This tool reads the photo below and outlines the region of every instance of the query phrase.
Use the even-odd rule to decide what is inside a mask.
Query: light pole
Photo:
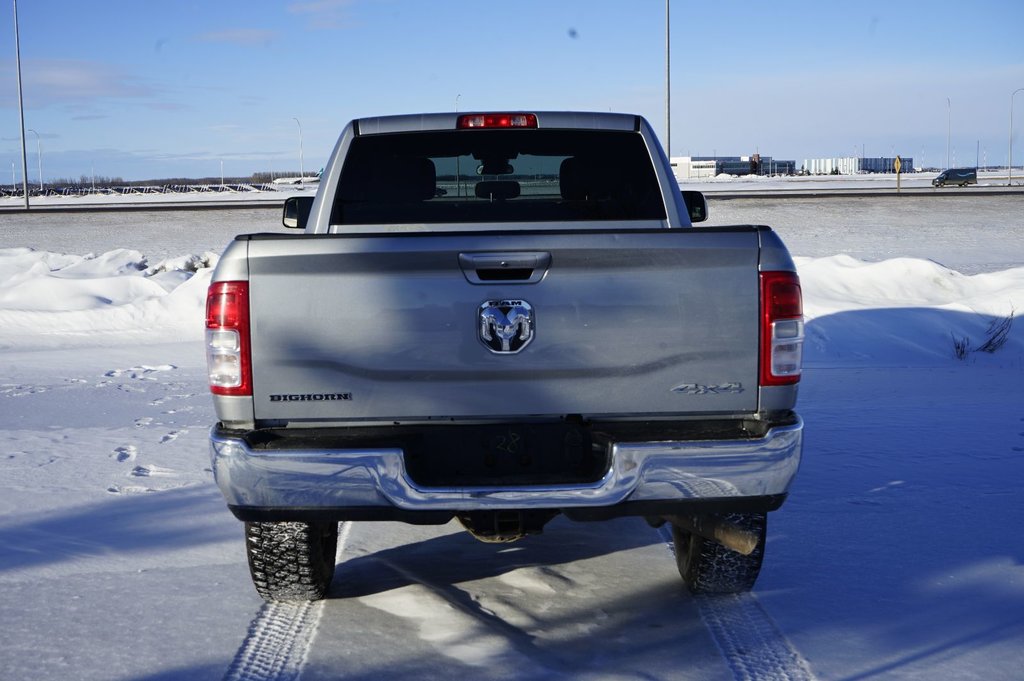
[[[946,157],[946,169],[950,169],[950,141],[951,119],[951,107],[950,100],[947,96],[946,100],[947,102],[947,134]]]
[[[40,137],[38,133],[33,129],[26,130],[36,135],[37,141],[37,153],[38,167],[40,186],[40,191],[42,194],[44,188],[43,184],[43,180],[41,158],[41,146]]]
[[[669,0],[666,0],[665,5],[666,74],[666,91],[665,95],[666,117],[666,153],[671,163],[671,98],[670,91],[671,87],[670,66],[670,19]]]
[[[294,117],[293,118],[297,124],[299,133],[299,150],[300,172],[300,186],[302,186],[304,177],[303,154],[302,131],[301,124],[298,118]]]
[[[23,189],[25,209],[29,210],[30,206],[27,175],[27,157],[26,148],[24,111],[22,89],[20,54],[20,41],[18,23],[17,5],[16,0],[13,1],[15,36],[17,82],[21,135],[22,166],[23,172]]]
[[[1010,111],[1009,134],[1008,157],[1008,186],[1012,185],[1012,146],[1013,106],[1014,96],[1018,93],[1024,91],[1024,88],[1019,88],[1010,95]]]
[[[462,190],[460,160],[460,156],[456,155],[455,159],[456,163],[456,172],[457,194],[457,198],[462,198]],[[455,112],[458,113],[459,100],[461,96],[461,92],[455,96]]]

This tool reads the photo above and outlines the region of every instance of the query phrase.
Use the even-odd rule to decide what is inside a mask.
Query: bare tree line
[[[275,178],[286,177],[299,177],[299,171],[292,172],[255,172],[249,177],[215,177],[193,178],[182,177],[144,180],[125,180],[120,177],[81,175],[78,179],[68,178],[54,178],[45,183],[49,188],[83,187],[95,187],[99,188],[145,186],[216,184],[243,184],[247,183],[264,184],[272,182]]]

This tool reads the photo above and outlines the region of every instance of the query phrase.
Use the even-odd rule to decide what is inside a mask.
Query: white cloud
[[[277,33],[270,30],[246,28],[236,28],[204,33],[196,36],[196,40],[200,42],[229,44],[246,47],[267,47],[276,39]]]
[[[100,62],[84,60],[31,60],[23,63],[23,78],[26,106],[43,107],[55,104],[80,104],[107,98],[130,99],[156,98],[160,93],[151,84],[124,71],[116,66]],[[0,105],[14,100],[12,96],[0,97]]]
[[[310,1],[294,2],[288,6],[288,11],[294,14],[302,14],[310,17],[309,28],[339,28],[348,24],[348,17],[347,8],[352,4],[351,0],[308,0]]]

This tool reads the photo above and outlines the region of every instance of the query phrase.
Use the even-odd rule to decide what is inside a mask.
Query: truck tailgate
[[[751,412],[757,410],[759,274],[759,236],[755,227],[721,229],[459,233],[310,236],[252,235],[248,239],[255,419],[262,421],[337,423],[552,416],[629,417]]]

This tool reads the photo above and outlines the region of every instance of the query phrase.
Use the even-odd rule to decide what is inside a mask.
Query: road
[[[709,226],[736,224],[768,224],[778,232],[795,257],[827,257],[842,253],[868,262],[900,257],[912,257],[932,260],[965,274],[991,272],[1020,266],[1024,261],[1024,194],[992,196],[964,192],[955,197],[938,199],[927,196],[873,196],[814,198],[723,199],[709,196]]]

